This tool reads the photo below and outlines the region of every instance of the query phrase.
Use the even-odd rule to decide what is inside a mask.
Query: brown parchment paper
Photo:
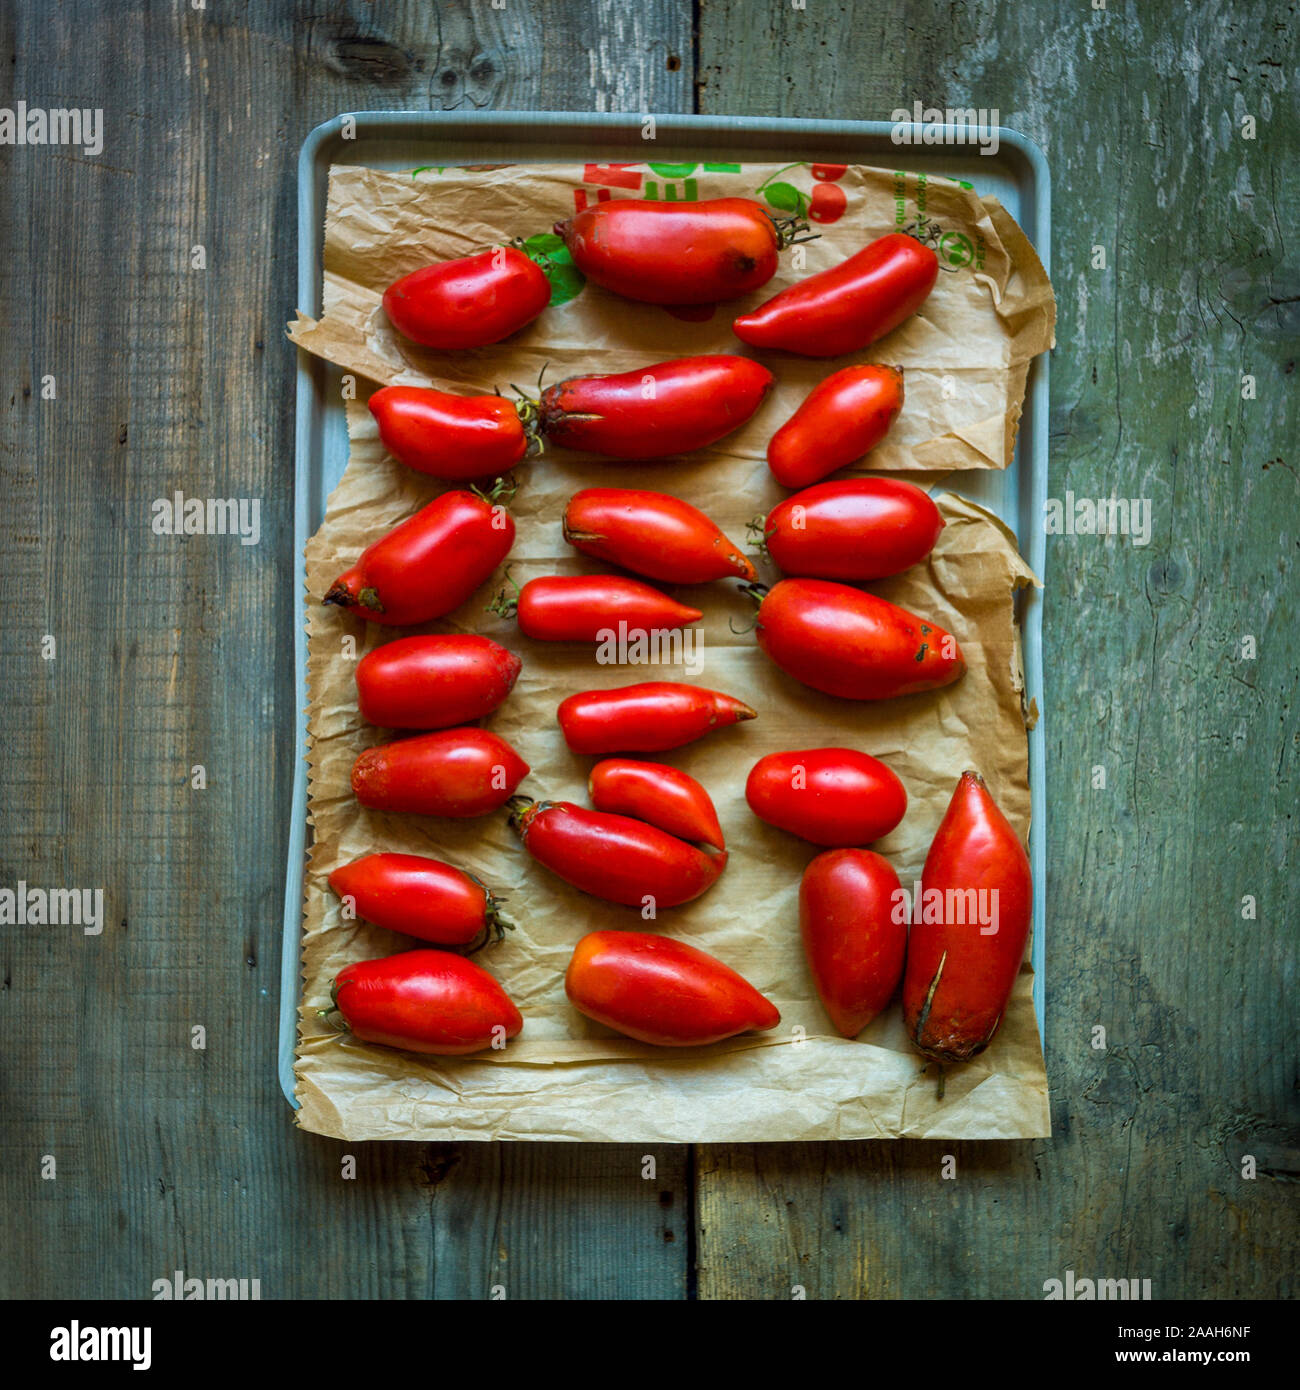
[[[949,689],[875,704],[826,698],[785,677],[754,645],[752,602],[730,582],[671,590],[704,611],[698,666],[600,666],[591,647],[531,642],[484,608],[500,587],[499,575],[452,616],[425,628],[384,631],[314,601],[309,618],[309,815],[315,835],[306,880],[297,1096],[302,1127],[345,1139],[543,1139],[652,1143],[912,1137],[1021,1139],[1049,1134],[1047,1090],[1026,959],[997,1041],[976,1061],[947,1071],[945,1097],[906,1037],[897,1002],[853,1042],[831,1031],[806,971],[796,923],[799,877],[818,849],[755,820],[742,797],[746,774],[758,756],[783,749],[846,745],[880,756],[901,776],[910,797],[905,822],[879,845],[911,889],[961,770],[977,766],[1020,835],[1028,835],[1030,803],[1014,589],[1035,581],[1005,526],[973,503],[949,492],[937,498],[947,525],[926,564],[870,588],[955,632],[969,671]],[[394,736],[362,724],[356,709],[355,662],[376,644],[416,631],[481,631],[520,653],[524,667],[511,697],[484,723],[512,743],[532,767],[519,792],[586,803],[586,775],[595,760],[568,752],[554,718],[559,701],[578,690],[656,679],[684,680],[742,696],[760,716],[662,756],[704,782],[718,807],[731,858],[718,883],[701,898],[645,924],[639,913],[580,894],[530,860],[502,814],[465,822],[385,815],[360,808],[349,790],[349,768],[361,749]],[[627,350],[627,335],[662,331],[636,307],[606,299],[588,345],[554,351],[551,337],[483,353],[480,365],[396,345],[377,312],[378,288],[417,265],[492,240],[559,201],[550,169],[443,175],[438,223],[427,222],[432,195],[419,179],[344,168],[331,179],[326,313],[318,327],[300,318],[291,336],[363,376],[466,387],[497,379],[524,381],[539,363],[572,354],[557,372],[605,371],[685,353],[736,347],[695,336],[705,326],[680,324],[647,348]],[[524,1032],[504,1050],[465,1058],[427,1058],[359,1043],[318,1017],[343,964],[420,944],[342,916],[325,878],[339,864],[378,849],[429,854],[469,869],[506,897],[517,930],[475,957],[499,978],[526,1018]],[[779,1029],[700,1049],[657,1050],[623,1038],[575,1013],[561,985],[572,948],[587,930],[618,927],[661,930],[713,953],[738,970],[782,1009]],[[929,468],[1006,464],[1030,342],[1050,341],[1050,286],[1020,257],[1026,245],[1009,217],[956,187],[931,187],[930,215],[955,204],[986,225],[988,286],[941,276],[947,331],[919,327],[915,346],[999,413],[996,428],[927,431]],[[784,496],[761,459],[767,436],[789,412],[768,402],[753,428],[680,461],[627,464],[553,451],[518,468],[513,579],[602,569],[564,545],[559,524],[566,498],[585,485],[646,486],[690,499],[742,543],[747,522]],[[426,503],[440,487],[385,456],[361,384],[348,409],[350,463],[306,552],[307,586],[315,601],[369,542]],[[492,229],[465,200],[462,180],[490,180],[505,227]],[[795,359],[766,353],[791,400],[839,363],[815,363],[801,385],[787,392]],[[858,226],[887,230],[893,202]],[[912,445],[894,454],[894,466],[922,467]],[[909,366],[907,416],[918,412]],[[855,171],[884,198],[873,171]]]
[[[347,370],[381,383],[427,383],[462,390],[535,384],[545,367],[548,382],[591,371],[620,372],[682,355],[734,352],[760,356],[777,372],[777,386],[754,420],[718,445],[717,456],[761,461],[771,434],[823,377],[854,360],[883,361],[905,368],[906,408],[870,459],[873,470],[947,471],[969,468],[1005,468],[1011,462],[1029,361],[1052,344],[1055,306],[1050,284],[1031,245],[997,200],[949,178],[850,166],[836,184],[846,194],[846,210],[836,222],[811,224],[819,239],[784,251],[776,279],[744,299],[720,305],[708,321],[685,323],[661,307],[631,303],[588,282],[576,298],[552,307],[507,343],[467,352],[439,353],[407,342],[390,327],[382,308],[382,292],[395,278],[436,260],[464,255],[511,238],[545,232],[575,211],[575,198],[662,196],[672,192],[651,165],[591,166],[556,164],[394,173],[362,167],[335,166],[330,173],[324,259],[324,313],[319,323],[301,314],[289,329],[293,342]],[[933,226],[944,272],[917,316],[861,354],[815,360],[748,349],[730,331],[733,318],[807,275],[837,263],[881,234],[920,222]],[[703,166],[689,178],[695,197],[758,196],[777,183],[808,198],[816,185],[809,165],[746,164],[728,172]]]

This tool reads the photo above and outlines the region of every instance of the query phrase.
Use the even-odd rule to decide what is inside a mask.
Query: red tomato
[[[854,1038],[888,1005],[902,976],[907,942],[906,912],[897,875],[886,859],[863,849],[835,849],[817,856],[804,871],[799,894],[800,928],[805,952],[817,991],[836,1029],[846,1037]]]
[[[370,854],[336,869],[328,876],[329,885],[340,898],[349,899],[355,915],[380,927],[444,946],[466,945],[491,929],[499,936],[508,924],[500,912],[501,904],[476,877],[453,866],[428,857],[398,853]]]
[[[842,217],[847,207],[847,197],[842,188],[836,183],[821,183],[814,187],[810,201],[808,217],[810,221],[823,225],[834,223]]]
[[[904,1019],[912,1040],[922,1053],[941,1062],[965,1062],[985,1049],[998,1031],[1022,963],[1031,923],[1032,885],[1028,855],[977,772],[965,771],[929,850],[922,874],[919,900],[914,906],[903,992]]]
[[[532,802],[517,797],[510,817],[529,855],[572,886],[607,901],[640,908],[668,908],[693,900],[711,887],[726,866],[727,854],[709,854],[655,826],[629,817],[590,810],[567,802]]]
[[[646,682],[619,688],[578,693],[563,700],[556,713],[566,743],[573,752],[601,755],[618,752],[661,752],[684,745],[726,725],[756,717],[755,710],[730,695],[676,682]]]
[[[355,1037],[363,1041],[425,1054],[460,1055],[502,1045],[521,1031],[524,1019],[498,983],[486,970],[462,956],[444,951],[418,949],[383,958],[349,964],[335,978],[333,993],[334,1004]]]
[[[553,228],[565,242],[578,269],[591,281],[623,297],[655,304],[675,306],[712,303],[739,297],[766,284],[777,271],[779,251],[789,244],[798,225],[788,220],[779,227],[756,200],[732,197],[694,202],[621,199],[597,203]]]
[[[398,461],[422,473],[447,481],[461,481],[503,474],[525,457],[530,445],[529,432],[516,405],[499,395],[459,396],[429,388],[389,385],[370,395],[368,406],[378,423],[382,444]]]
[[[770,1031],[781,1021],[778,1009],[738,974],[717,959],[688,944],[651,933],[600,930],[584,937],[576,948],[565,977],[566,994],[576,1009],[587,1017],[645,1043],[666,1046],[704,1046],[746,1031]]]
[[[874,700],[939,688],[959,678],[966,666],[956,642],[945,630],[882,599],[846,585],[811,579],[786,579],[774,586],[763,599],[758,614],[757,639],[760,647],[783,671],[814,689],[843,698]]]
[[[752,563],[705,514],[687,502],[666,494],[635,489],[589,488],[576,493],[567,504],[563,520],[563,538],[580,552],[661,581],[686,584],[703,583],[726,577],[756,578]]]
[[[472,727],[436,731],[369,748],[356,759],[351,774],[351,787],[362,805],[381,811],[461,818],[485,815],[505,804],[530,769],[507,742],[489,731]]]
[[[573,576],[547,576],[528,581],[521,590],[516,604],[520,630],[531,639],[550,641],[598,642],[618,633],[620,621],[626,623],[628,632],[676,629],[701,620],[702,611],[682,604],[660,591],[637,580],[611,575]]]
[[[474,634],[407,636],[382,645],[361,658],[356,673],[360,713],[367,722],[388,728],[437,729],[472,722],[490,713],[501,704],[513,688],[522,665],[519,657],[490,639]]]
[[[822,748],[769,754],[758,761],[749,774],[745,795],[750,808],[761,820],[818,845],[830,847],[863,845],[884,837],[902,821],[907,805],[906,791],[898,777],[885,764],[867,754],[849,748]]]
[[[802,488],[863,457],[882,440],[903,406],[904,392],[902,368],[870,364],[843,368],[818,384],[791,417],[770,439],[767,452],[768,464],[775,478],[785,487]]]
[[[933,548],[945,524],[934,501],[922,489],[900,479],[875,477],[826,482],[806,489],[778,504],[767,516],[764,527],[765,544],[771,558],[786,575],[848,581],[873,580],[897,574],[924,559]]]
[[[859,351],[889,333],[917,311],[936,283],[939,262],[933,250],[904,233],[893,233],[880,238],[839,265],[810,276],[774,296],[752,312],[734,320],[733,329],[741,340],[756,347],[780,349],[814,357],[828,357]]]
[[[772,373],[752,359],[737,356],[717,355],[682,358],[623,373],[571,378],[546,389],[540,400],[541,429],[547,438],[564,447],[622,459],[641,459],[679,454],[706,447],[743,425],[756,411],[772,385]]]
[[[666,765],[619,758],[602,761],[593,768],[588,783],[590,797],[597,810],[640,819],[688,842],[701,842],[723,851],[725,843],[714,805],[705,788],[686,773]]]
[[[354,566],[339,576],[325,596],[324,603],[342,605],[353,615],[386,625],[414,625],[443,616],[462,604],[486,580],[507,555],[515,538],[515,524],[507,511],[478,493],[452,490],[441,495],[368,547]]]
[[[445,350],[474,348],[500,342],[536,318],[550,301],[549,281],[539,266],[515,247],[506,246],[423,268],[396,280],[384,293],[382,305],[397,331],[423,346]]]

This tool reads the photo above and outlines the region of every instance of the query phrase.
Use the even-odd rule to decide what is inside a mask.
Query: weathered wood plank
[[[567,1146],[358,1146],[356,1180],[341,1177],[343,1147],[295,1131],[274,1074],[281,897],[297,695],[292,678],[292,355],[281,334],[294,305],[294,164],[300,140],[315,123],[348,108],[517,106],[677,108],[688,99],[688,73],[667,58],[690,49],[689,4],[579,6],[370,4],[98,5],[5,7],[0,105],[103,107],[105,147],[96,159],[62,148],[3,149],[6,199],[0,201],[4,518],[0,533],[0,643],[12,732],[0,749],[0,884],[102,887],[108,923],[100,937],[57,926],[5,930],[2,1005],[10,1070],[0,1175],[7,1217],[6,1296],[149,1296],[153,1280],[172,1274],[260,1279],[263,1297],[488,1297],[496,1284],[510,1297],[682,1297],[690,1221],[684,1151],[664,1150],[654,1181],[643,1178],[640,1152]],[[179,488],[189,496],[261,498],[261,540],[152,534],[150,502]],[[207,789],[190,789],[192,765],[205,765]],[[57,1178],[40,1179],[43,1154],[57,1158]],[[56,659],[41,660],[42,635],[57,638]],[[191,1048],[192,1026],[207,1028],[206,1051]],[[207,269],[191,269],[193,246],[203,245]],[[45,375],[55,377],[56,399],[40,399]]]
[[[712,1148],[699,1158],[699,1295],[785,1297],[800,1283],[811,1297],[1041,1297],[1043,1282],[1072,1268],[1082,1275],[1151,1277],[1157,1298],[1293,1296],[1296,1149],[1294,979],[1296,686],[1296,541],[1300,494],[1294,458],[1298,277],[1285,243],[1296,208],[1295,15],[1247,0],[1224,7],[970,4],[765,9],[725,0],[701,11],[702,110],[887,119],[895,106],[989,107],[1044,146],[1054,175],[1053,268],[1062,310],[1052,368],[1052,496],[1148,498],[1154,513],[1149,545],[1083,535],[1050,537],[1045,665],[1050,809],[1047,1051],[1056,1137],[1033,1145],[926,1144]],[[1242,1178],[1244,1154],[1259,1156],[1259,1177]],[[940,1177],[942,1154],[956,1155],[956,1178]],[[1241,919],[1246,894],[1258,901],[1258,920]],[[1238,655],[1245,635],[1258,639],[1253,661]],[[1255,399],[1243,400],[1243,374],[1255,377]],[[1246,115],[1259,122],[1255,140],[1242,138]]]

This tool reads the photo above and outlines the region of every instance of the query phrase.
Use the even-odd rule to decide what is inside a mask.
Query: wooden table
[[[1300,308],[1296,15],[1270,0],[1206,4],[1086,0],[903,0],[881,6],[662,0],[351,3],[18,1],[1,18],[0,107],[102,107],[104,150],[0,146],[3,386],[3,869],[0,885],[102,886],[106,928],[11,926],[3,930],[5,1295],[146,1297],[164,1275],[259,1278],[263,1297],[581,1297],[716,1298],[1039,1297],[1051,1277],[1150,1277],[1157,1298],[1292,1296],[1300,1157],[1296,1105],[1297,551],[1300,517],[1294,373]],[[501,107],[881,118],[919,98],[927,106],[990,107],[1045,148],[1055,181],[1052,257],[1061,310],[1052,376],[1052,496],[1149,498],[1151,543],[1062,535],[1049,540],[1045,713],[1051,785],[1047,1045],[1055,1137],[1034,1143],[881,1143],[663,1148],[648,1179],[639,1148],[558,1145],[342,1145],[297,1132],[273,1073],[282,882],[297,704],[292,667],[292,403],[296,152],[309,128],[343,109]],[[261,540],[154,534],[152,502],[174,494],[262,499]]]

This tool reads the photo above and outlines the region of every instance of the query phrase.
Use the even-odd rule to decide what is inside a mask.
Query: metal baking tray
[[[584,162],[598,149],[609,162],[644,162],[646,155],[642,115],[527,112],[360,112],[340,115],[314,129],[303,143],[298,164],[298,251],[297,308],[316,317],[321,313],[324,227],[329,166],[337,163],[398,170],[427,165]],[[724,156],[739,161],[818,161],[899,167],[961,178],[999,199],[1029,237],[1050,276],[1050,177],[1044,154],[1031,140],[1000,126],[996,153],[986,156],[971,146],[895,144],[893,123],[665,115],[655,117],[654,161],[698,163]],[[297,717],[294,779],[284,901],[277,1072],[285,1097],[295,1106],[293,1073],[300,988],[300,950],[307,840],[306,605],[304,546],[323,520],[326,500],[344,472],[349,450],[337,368],[299,350],[296,393],[294,623]],[[1048,360],[1045,353],[1032,362],[1014,458],[1005,471],[964,471],[949,475],[943,486],[968,496],[1000,517],[1018,535],[1023,556],[1041,579],[1045,568],[1045,533],[1041,524],[1047,494]],[[1041,718],[1027,738],[1033,812],[1029,848],[1034,885],[1032,960],[1033,998],[1041,1038],[1045,1036],[1045,737]],[[1027,698],[1042,708],[1041,591],[1026,589],[1018,595]]]

